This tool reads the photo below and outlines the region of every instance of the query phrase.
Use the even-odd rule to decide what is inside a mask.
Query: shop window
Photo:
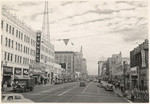
[[[6,24],[6,32],[8,32],[8,24]]]
[[[3,21],[1,19],[1,28],[3,28]]]

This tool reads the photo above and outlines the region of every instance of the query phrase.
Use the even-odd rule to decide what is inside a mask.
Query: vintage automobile
[[[113,85],[111,84],[106,84],[105,89],[107,91],[113,91]]]
[[[29,102],[33,103],[33,101],[24,97],[23,95],[19,94],[2,94],[2,102],[16,102],[20,103],[18,102],[22,103],[25,102]]]
[[[85,81],[80,81],[80,87],[85,87],[86,85]]]
[[[13,87],[13,91],[15,92],[19,91],[20,92],[24,92],[29,90],[32,91],[34,89],[35,85],[35,79],[33,78],[27,78],[23,79],[14,79],[16,80],[14,81],[19,83],[15,83]]]

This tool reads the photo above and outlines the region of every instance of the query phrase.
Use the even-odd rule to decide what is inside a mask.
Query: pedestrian
[[[131,93],[131,101],[134,101],[134,90],[132,88]]]
[[[13,91],[14,83],[13,79],[11,82],[11,91]]]
[[[5,82],[4,85],[4,90],[8,89],[7,88],[7,82]]]

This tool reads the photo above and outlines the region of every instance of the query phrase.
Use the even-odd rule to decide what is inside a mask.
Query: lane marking
[[[60,96],[68,92],[76,87],[78,86],[76,86],[68,90],[63,92],[64,93],[62,93],[57,96]]]
[[[99,96],[100,94],[100,92],[98,86],[97,88]]]
[[[87,87],[84,89],[82,93],[84,93],[87,88],[88,88],[91,83],[89,83]]]

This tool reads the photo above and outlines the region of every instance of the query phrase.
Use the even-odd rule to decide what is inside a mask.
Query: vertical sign
[[[145,50],[141,50],[142,63],[142,66],[143,68],[146,67],[145,56]]]
[[[37,32],[36,36],[37,34],[36,39],[36,62],[40,62],[40,51],[41,39],[41,32]]]

